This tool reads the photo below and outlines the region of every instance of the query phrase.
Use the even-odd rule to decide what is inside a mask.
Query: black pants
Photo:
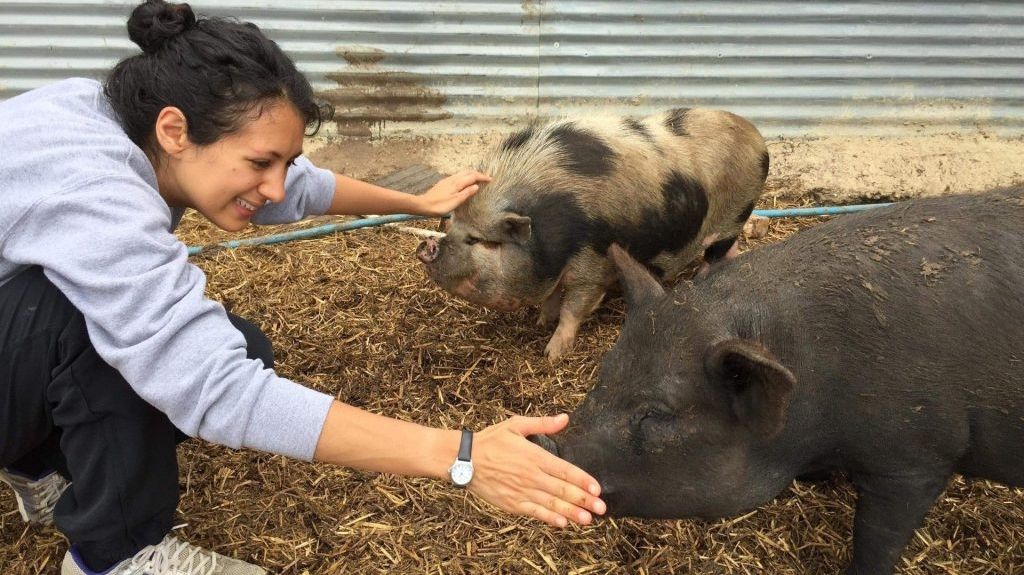
[[[140,398],[117,371],[99,358],[89,339],[83,316],[38,268],[28,268],[0,287],[0,466],[37,477],[44,470],[56,469],[72,483],[55,506],[54,525],[77,547],[90,567],[99,570],[130,556],[146,545],[156,544],[170,531],[179,496],[176,444],[186,438],[165,416]],[[269,340],[255,325],[229,314],[230,320],[246,337],[249,355],[272,367],[273,355]]]

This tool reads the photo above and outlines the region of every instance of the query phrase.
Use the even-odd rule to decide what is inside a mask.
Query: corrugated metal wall
[[[422,132],[474,131],[518,123],[528,116],[609,111],[642,114],[670,106],[703,105],[727,108],[753,119],[766,134],[895,133],[983,128],[1005,134],[1024,134],[1024,2],[796,2],[481,0],[475,2],[194,0],[195,10],[211,14],[231,14],[257,23],[294,57],[320,93],[336,105],[343,130],[358,133],[407,128]],[[123,26],[134,2],[1,0],[0,5],[0,99],[73,74],[98,78],[118,59],[135,51]]]

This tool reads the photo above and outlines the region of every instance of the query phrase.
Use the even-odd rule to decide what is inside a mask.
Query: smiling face
[[[160,193],[171,207],[192,207],[218,227],[226,231],[238,231],[245,228],[256,211],[267,202],[281,202],[285,196],[284,182],[288,168],[302,150],[305,123],[294,107],[285,100],[271,101],[258,108],[259,115],[249,120],[238,130],[208,145],[201,146],[189,141],[184,117],[174,108],[165,108],[157,119],[156,138],[164,153],[157,166]]]

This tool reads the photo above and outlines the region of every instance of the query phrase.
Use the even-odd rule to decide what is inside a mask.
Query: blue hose
[[[792,217],[817,216],[833,215],[857,212],[884,206],[891,205],[888,203],[879,203],[877,204],[868,204],[841,206],[803,208],[778,209],[774,210],[754,210],[752,214],[771,218]]]
[[[330,224],[294,231],[240,240],[234,240],[210,246],[190,246],[187,253],[191,256],[215,248],[222,248],[231,249],[243,246],[283,243],[294,240],[312,238],[336,232],[376,226],[392,223],[424,219],[433,219],[423,216],[399,214],[361,219],[334,224]]]
[[[265,236],[225,242],[211,246],[189,246],[188,251],[189,256],[213,249],[231,249],[244,246],[274,244],[326,235],[331,233],[378,226],[390,223],[427,219],[434,219],[424,216],[397,214],[355,220]],[[766,210],[753,210],[754,215],[771,218],[819,216],[823,216],[857,212],[889,205],[888,203],[875,204]]]

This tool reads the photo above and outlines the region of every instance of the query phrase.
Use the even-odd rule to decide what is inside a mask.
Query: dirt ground
[[[366,473],[247,451],[236,451],[192,440],[179,447],[181,499],[177,532],[189,540],[287,575],[339,573],[454,574],[797,574],[837,572],[848,558],[854,498],[846,480],[796,484],[756,511],[722,521],[605,519],[586,527],[553,530],[531,520],[504,515],[442,482]],[[368,410],[433,426],[480,428],[514,414],[540,415],[572,410],[594,382],[599,359],[615,342],[624,311],[621,300],[607,301],[583,327],[576,347],[556,366],[547,365],[542,353],[550,332],[535,325],[536,309],[499,314],[451,298],[430,283],[414,258],[418,237],[387,228],[375,228],[273,246],[213,251],[192,259],[208,276],[208,295],[263,327],[275,345],[278,372]],[[1024,141],[999,139],[979,133],[928,137],[776,139],[769,142],[772,159],[767,192],[758,208],[901,198],[984,189],[1024,181]],[[901,575],[1024,574],[1024,490],[957,478],[944,493],[905,552],[898,571]],[[371,181],[410,164],[427,164],[447,173],[471,164],[496,135],[372,140],[334,138],[309,141],[307,151],[318,164]],[[56,574],[67,543],[52,529],[25,527],[9,490],[0,487],[0,575]],[[189,213],[178,233],[188,245],[206,244],[227,238]],[[743,250],[781,239],[823,219],[773,220],[768,238],[742,244]],[[278,229],[259,229],[244,235],[261,235]]]

